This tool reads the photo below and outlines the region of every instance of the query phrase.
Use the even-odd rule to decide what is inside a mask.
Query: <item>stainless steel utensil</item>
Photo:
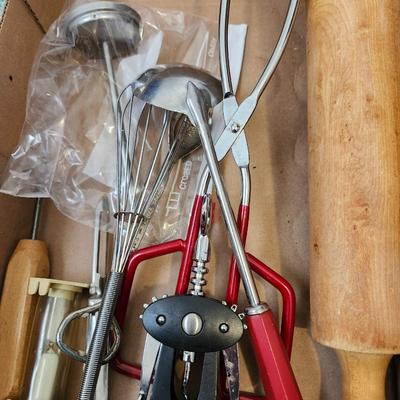
[[[66,37],[73,42],[75,48],[82,52],[90,59],[101,59],[107,72],[112,105],[115,117],[117,113],[118,87],[116,83],[113,65],[113,58],[124,57],[135,52],[139,43],[142,38],[143,29],[140,15],[133,9],[125,4],[109,1],[97,1],[81,5],[72,9],[64,18],[64,28]]]
[[[105,353],[105,346],[115,305],[123,277],[123,273],[129,254],[138,247],[158,201],[161,195],[173,163],[179,158],[184,157],[200,144],[197,140],[193,140],[193,135],[190,129],[182,128],[183,125],[174,123],[180,116],[170,112],[161,111],[150,105],[136,103],[140,112],[139,122],[134,120],[135,99],[134,92],[144,82],[140,80],[123,90],[118,100],[117,111],[117,209],[115,214],[116,222],[112,267],[104,292],[94,336],[87,356],[79,399],[92,399],[101,364]],[[148,152],[148,146],[153,138],[155,147]],[[162,128],[158,126],[159,117],[162,117]],[[147,79],[152,79],[152,74],[146,74]],[[164,157],[163,150],[166,146],[168,149]]]

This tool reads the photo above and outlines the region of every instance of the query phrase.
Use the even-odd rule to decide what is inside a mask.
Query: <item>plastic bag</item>
[[[97,207],[105,196],[112,196],[115,167],[115,157],[110,146],[115,140],[115,124],[109,80],[114,72],[118,91],[131,82],[142,72],[157,63],[187,63],[207,70],[214,75],[218,75],[217,24],[202,18],[177,11],[165,11],[148,8],[135,2],[126,2],[140,15],[142,23],[142,40],[135,46],[129,43],[121,48],[116,40],[108,40],[107,45],[113,56],[112,62],[114,71],[104,62],[104,51],[102,42],[92,51],[81,51],[87,41],[89,48],[93,48],[94,39],[92,33],[85,31],[81,42],[69,34],[71,21],[71,7],[67,8],[42,39],[32,70],[28,91],[26,117],[19,145],[13,153],[4,174],[1,192],[14,195],[28,197],[50,197],[61,212],[79,222],[93,226]],[[182,162],[178,162],[172,173],[164,195],[156,209],[144,242],[165,240],[180,235],[185,231],[196,177],[194,172],[200,163],[200,154],[195,154]],[[118,36],[133,38],[132,24],[122,23],[115,28]],[[241,61],[246,28],[240,27],[242,46],[235,47],[235,54]],[[72,6],[88,6],[100,3],[76,1]],[[111,230],[112,224],[105,222],[103,229]],[[239,79],[236,72],[234,81]]]

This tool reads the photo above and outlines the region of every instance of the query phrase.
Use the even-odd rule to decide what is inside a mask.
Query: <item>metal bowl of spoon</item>
[[[133,91],[136,97],[147,103],[160,108],[174,112],[187,115],[188,114],[186,102],[187,92],[187,85],[189,81],[196,85],[202,94],[208,106],[213,107],[219,103],[222,99],[222,94],[221,84],[219,80],[210,75],[207,71],[184,64],[175,64],[171,65],[164,65],[156,66],[161,69],[156,73],[149,74],[145,80],[141,75],[138,79],[143,83]]]
[[[190,121],[188,115],[186,100],[187,92],[187,83],[192,81],[202,93],[209,107],[215,107],[221,100],[221,95],[222,91],[220,81],[212,76],[204,70],[183,64],[173,64],[171,65],[159,65],[143,73],[138,79],[134,91],[134,96],[138,98],[146,103],[175,113],[175,119],[173,128],[170,132],[170,143],[173,143],[178,134],[180,137],[180,144],[174,154],[175,161],[185,157],[201,145],[196,129]]]

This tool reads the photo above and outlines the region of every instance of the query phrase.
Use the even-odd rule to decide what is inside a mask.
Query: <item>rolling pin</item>
[[[341,400],[385,400],[385,376],[391,354],[400,353],[400,325],[399,321],[400,295],[398,284],[400,277],[400,124],[399,116],[400,38],[398,27],[400,19],[400,2],[393,0],[367,0],[359,1],[337,0],[308,0],[308,37],[307,41],[308,87],[310,238],[311,252],[311,330],[315,340],[336,350],[342,369],[343,390]]]
[[[28,286],[30,277],[49,277],[49,262],[47,249],[44,242],[36,239],[41,207],[41,202],[38,198],[36,206],[31,240],[20,240],[16,247],[8,264],[0,304],[0,358],[2,366],[0,370],[0,400],[15,400],[20,399],[24,390],[25,378],[29,359],[32,354],[35,339],[32,331],[38,304],[38,296],[28,296]]]

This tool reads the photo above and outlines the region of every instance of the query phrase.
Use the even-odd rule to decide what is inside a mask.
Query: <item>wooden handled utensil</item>
[[[322,0],[308,0],[308,76],[309,142],[310,146],[309,161],[311,225],[311,312],[313,337],[320,343],[337,349],[342,368],[344,400],[380,400],[385,398],[384,381],[390,355],[400,352],[400,326],[398,316],[400,305],[400,292],[397,284],[400,278],[400,148],[399,79],[400,75],[398,22],[400,18],[400,2],[391,0],[374,1]]]
[[[30,277],[49,277],[49,262],[47,249],[44,242],[36,239],[41,207],[41,202],[38,198],[35,212],[32,239],[20,240],[8,264],[0,304],[0,358],[2,365],[0,369],[0,400],[20,399],[24,390],[25,377],[32,348],[34,344],[34,336],[32,330],[37,309],[38,297],[28,295],[28,285]]]

